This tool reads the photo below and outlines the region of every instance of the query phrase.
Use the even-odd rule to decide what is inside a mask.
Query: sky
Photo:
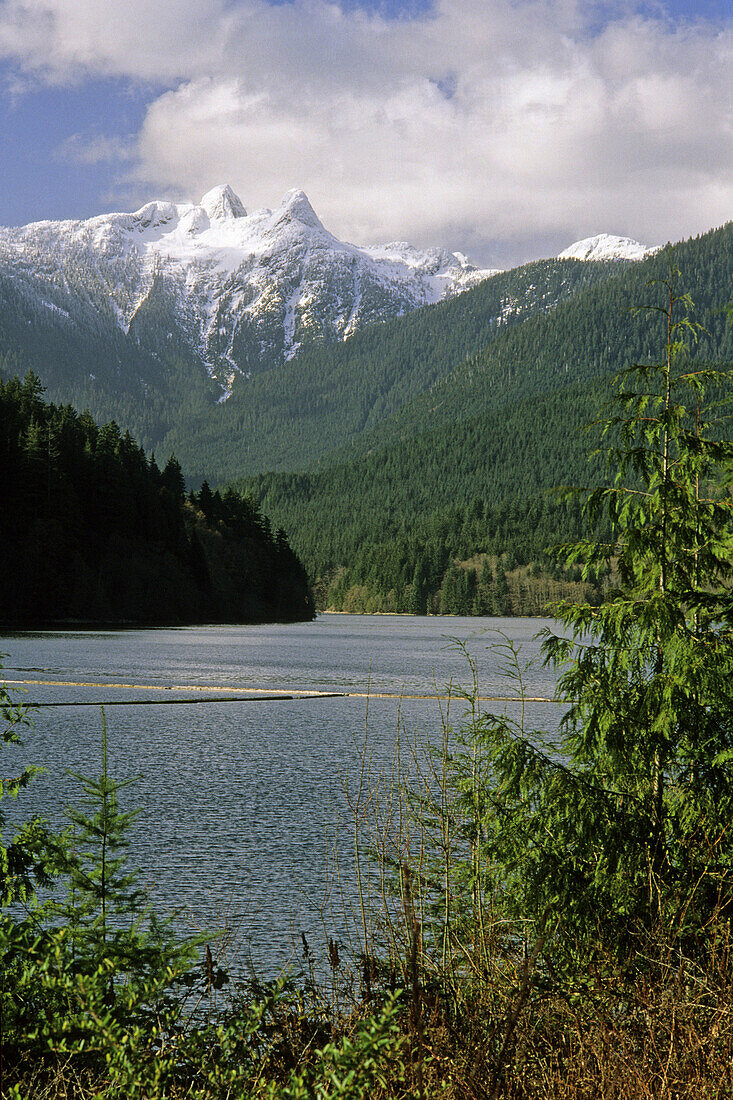
[[[83,218],[112,210],[134,210],[153,197],[195,202],[214,185],[229,182],[249,210],[277,206],[290,187],[304,188],[326,228],[357,245],[402,240],[460,250],[480,264],[502,267],[555,253],[575,240],[601,232],[618,233],[652,246],[705,231],[733,218],[733,0],[189,0],[0,0],[0,224],[15,225],[46,218]]]

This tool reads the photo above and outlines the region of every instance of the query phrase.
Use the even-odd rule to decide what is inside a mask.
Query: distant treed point
[[[173,455],[163,468],[113,421],[99,427],[87,412],[79,414],[69,405],[46,404],[39,379],[30,371],[22,382],[17,377],[0,384],[0,448],[1,478],[0,603],[4,623],[14,626],[53,623],[181,624],[210,621],[229,622],[292,621],[312,618],[314,607],[306,573],[281,528],[273,535],[268,519],[253,501],[232,490],[212,493],[207,484],[188,496],[180,465]]]

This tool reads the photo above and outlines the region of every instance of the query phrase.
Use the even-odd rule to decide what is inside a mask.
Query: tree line
[[[256,503],[232,489],[212,493],[206,485],[188,496],[180,465],[173,455],[162,468],[115,421],[99,426],[88,412],[78,414],[71,406],[46,403],[39,378],[30,371],[22,381],[15,377],[0,385],[0,452],[1,478],[0,603],[3,621],[14,626],[62,620],[144,623],[235,622],[312,618],[313,602],[306,574],[281,528],[274,532]]]
[[[597,601],[601,597],[606,574],[604,570],[583,582],[579,568],[559,564],[552,548],[584,532],[582,509],[577,501],[562,501],[545,496],[522,502],[507,502],[494,508],[478,500],[464,507],[454,507],[404,520],[395,526],[394,534],[354,543],[347,566],[337,567],[314,583],[317,606],[344,612],[495,616],[540,615],[553,600],[582,594]],[[345,538],[356,533],[346,522]]]

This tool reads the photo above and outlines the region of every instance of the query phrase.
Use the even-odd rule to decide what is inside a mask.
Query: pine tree
[[[460,574],[455,562],[451,562],[446,572],[442,585],[440,610],[442,614],[452,615],[460,613],[459,609],[460,595]]]
[[[502,616],[506,616],[512,614],[512,608],[511,599],[507,577],[503,568],[499,565],[497,568],[495,578],[495,603],[496,609],[495,614]]]
[[[477,614],[482,615],[492,615],[496,613],[495,607],[496,601],[495,593],[494,578],[490,563],[488,558],[485,556],[482,562],[478,585],[477,600]]]
[[[177,460],[174,455],[171,455],[162,473],[162,484],[174,500],[182,500],[185,494],[185,480],[183,476],[180,464]]]
[[[420,554],[416,562],[411,583],[408,610],[412,615],[423,615],[427,613],[428,579],[425,558]]]

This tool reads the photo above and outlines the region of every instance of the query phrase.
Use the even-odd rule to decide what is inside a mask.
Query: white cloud
[[[134,176],[142,199],[152,190],[195,198],[216,182],[231,182],[248,207],[274,204],[289,186],[303,186],[328,228],[359,243],[405,237],[418,242],[471,246],[483,259],[507,262],[534,251],[532,241],[565,243],[604,229],[654,243],[704,230],[731,217],[733,202],[730,93],[733,33],[700,23],[684,27],[622,13],[599,30],[592,25],[595,5],[567,0],[440,0],[428,15],[399,20],[343,10],[324,0],[295,0],[272,8],[262,0],[171,0],[156,6],[132,0],[112,5],[102,0],[8,0],[0,5],[0,51],[51,81],[104,73],[165,82],[171,89],[151,101],[139,139]]]
[[[4,0],[0,5],[0,54],[17,58],[28,67],[59,83],[80,79],[87,74],[118,74],[152,80],[181,78],[204,69],[213,62],[225,39],[227,18],[224,3],[217,0],[169,0],[155,4],[139,0]]]
[[[122,161],[129,161],[134,157],[134,151],[130,144],[116,137],[107,137],[100,135],[90,137],[80,133],[74,133],[60,143],[55,152],[55,158],[59,163],[82,165],[92,165]]]

